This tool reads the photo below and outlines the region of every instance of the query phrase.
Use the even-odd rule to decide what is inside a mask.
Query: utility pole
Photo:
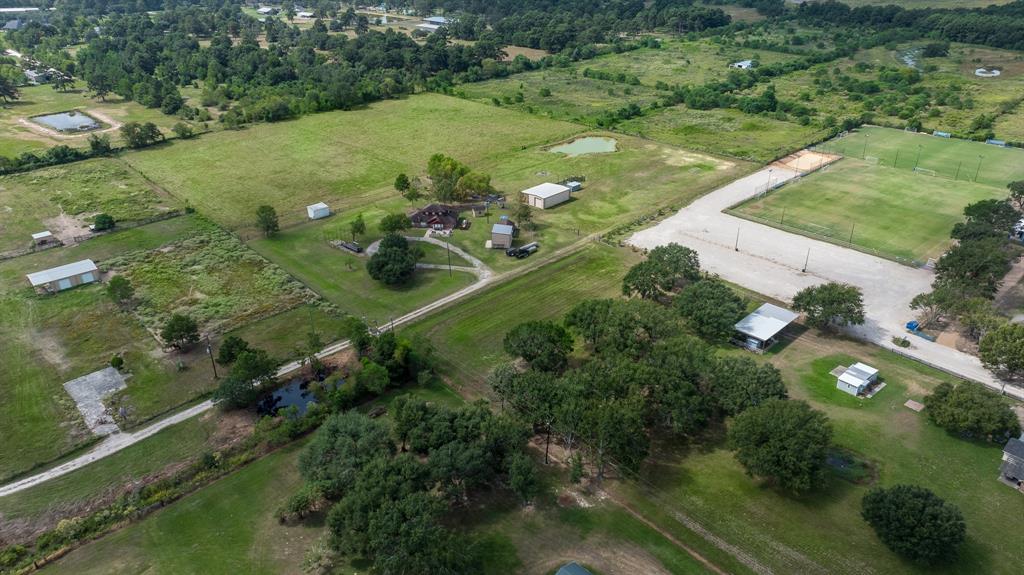
[[[962,165],[962,160],[960,160],[958,164],[958,165],[954,179],[955,182],[958,178],[959,173]]]
[[[806,273],[809,262],[809,258],[810,248],[808,248],[806,257],[805,258],[805,263],[802,272]]]
[[[852,245],[852,241],[854,233],[855,227],[855,222],[852,222],[851,226],[851,230],[848,243]]]
[[[212,348],[210,340],[209,335],[206,335],[206,350],[210,359],[215,381],[219,378],[216,367],[216,363],[213,356],[212,352]]]
[[[898,161],[900,149],[898,147],[897,149],[893,167],[896,168],[898,164]]]
[[[983,156],[979,155],[978,157],[979,159],[975,175],[973,180],[975,183],[980,172],[981,163],[982,165]]]
[[[734,246],[734,251],[738,251],[738,241],[739,239],[740,229],[738,226],[737,231],[736,238]]]
[[[786,212],[786,206],[784,206],[782,214],[780,221],[780,225],[783,225],[784,223],[785,216]]]

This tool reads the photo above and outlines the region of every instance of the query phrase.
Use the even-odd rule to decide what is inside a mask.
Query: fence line
[[[87,235],[75,236],[71,239],[75,243],[80,243],[93,238],[139,227],[157,222],[175,218],[184,215],[185,212],[181,210],[172,210],[168,212],[140,220],[133,220],[122,223],[117,223],[112,229],[93,232]]]
[[[42,245],[34,245],[28,248],[6,252],[0,255],[0,261],[4,261],[31,254],[36,253],[63,246],[64,244],[59,239]]]

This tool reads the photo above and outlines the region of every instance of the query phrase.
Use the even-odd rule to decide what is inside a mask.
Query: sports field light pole
[[[736,238],[734,246],[734,251],[738,251],[738,242],[740,233],[740,229],[738,226],[737,231]]]
[[[914,170],[916,170],[918,167],[919,162],[922,149],[922,145],[920,143],[918,146],[918,151],[917,156],[915,160]]]
[[[962,160],[960,160],[958,164],[958,165],[954,179],[956,181],[958,178],[959,173],[962,166]]]
[[[975,175],[973,180],[975,183],[980,172],[981,163],[982,165],[983,156],[979,155],[978,157],[979,159]]]
[[[868,142],[868,135],[866,132],[864,135],[864,143],[862,153],[862,159],[866,160],[866,150]]]
[[[893,166],[895,168],[897,168],[899,155],[900,149],[898,148],[897,147],[896,154]]]
[[[804,266],[802,270],[802,273],[806,273],[809,262],[810,247],[809,249],[808,247],[807,253],[805,258],[805,262]]]

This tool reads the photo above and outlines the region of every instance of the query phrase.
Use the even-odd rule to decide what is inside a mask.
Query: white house
[[[451,23],[451,22],[448,18],[441,16],[431,16],[423,19],[423,22],[417,25],[417,28],[429,32],[434,32],[440,28]]]
[[[731,63],[729,66],[730,68],[739,69],[749,69],[753,68],[753,61],[748,59],[749,60],[744,60]]]
[[[842,391],[854,396],[858,396],[864,394],[873,385],[878,381],[878,370],[861,362],[858,362],[846,368],[844,372],[838,376],[837,383],[837,388]]]
[[[328,205],[322,202],[318,202],[318,203],[307,206],[307,215],[310,220],[322,219],[331,215]]]
[[[569,200],[570,198],[570,188],[560,184],[548,183],[544,183],[522,191],[523,199],[529,206],[541,209],[547,209]]]
[[[54,292],[65,290],[80,285],[95,282],[99,277],[98,268],[92,260],[88,259],[29,274],[26,276],[32,286],[38,290]]]

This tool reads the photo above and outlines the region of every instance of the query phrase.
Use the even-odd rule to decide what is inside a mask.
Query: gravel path
[[[702,267],[728,280],[779,300],[788,301],[801,289],[829,281],[848,283],[863,289],[867,323],[848,330],[852,335],[968,379],[975,380],[1002,391],[1004,386],[974,356],[909,335],[913,347],[901,350],[891,343],[892,337],[906,335],[904,324],[915,317],[908,304],[915,295],[929,290],[934,275],[926,270],[913,268],[857,251],[756,223],[723,213],[725,209],[757,194],[771,178],[773,183],[796,178],[797,172],[778,166],[773,166],[733,182],[705,196],[653,227],[638,232],[626,241],[635,246],[648,249],[674,242],[690,247],[700,253]],[[1024,390],[1007,386],[1006,393],[1024,400]]]

